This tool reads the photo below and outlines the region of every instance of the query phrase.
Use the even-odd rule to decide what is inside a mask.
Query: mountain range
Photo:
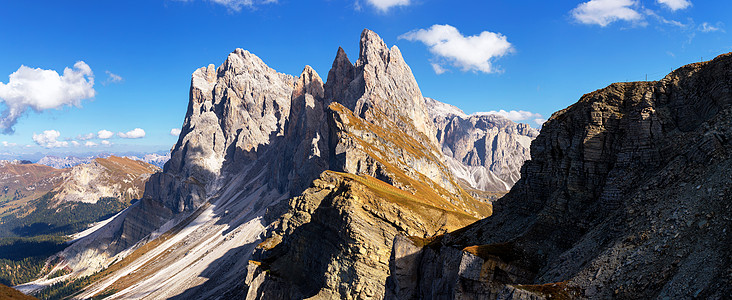
[[[63,157],[51,155],[47,155],[39,159],[36,164],[44,165],[59,169],[70,168],[80,164],[85,164],[93,162],[97,158],[106,158],[114,155],[103,153],[101,154],[80,157],[76,156],[63,156]],[[134,153],[133,154],[121,155],[121,157],[126,157],[131,159],[140,161],[157,166],[157,167],[162,168],[165,163],[170,157],[169,153],[164,155],[153,153],[140,154]]]
[[[730,258],[729,174],[732,56],[724,54],[712,61],[684,66],[657,82],[618,83],[586,95],[575,104],[552,115],[540,131],[495,115],[468,115],[454,107],[423,96],[398,47],[388,47],[375,32],[363,30],[357,59],[353,63],[340,47],[325,81],[307,65],[298,77],[277,72],[247,50],[235,49],[219,67],[211,65],[196,70],[192,75],[188,108],[179,138],[161,172],[153,173],[147,181],[141,199],[49,259],[51,273],[64,270],[61,276],[48,276],[16,287],[26,293],[47,297],[135,299],[436,299],[663,298],[724,298],[732,293]]]

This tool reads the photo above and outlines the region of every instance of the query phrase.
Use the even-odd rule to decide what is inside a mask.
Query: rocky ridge
[[[82,164],[90,163],[97,157],[91,156],[87,157],[83,157],[69,156],[62,157],[47,155],[40,159],[35,163],[48,166],[58,169],[64,169],[73,167],[77,165]]]
[[[495,215],[457,231],[423,242],[402,238],[396,238],[391,259],[393,292],[400,299],[432,298],[459,299],[473,297],[496,299],[595,298],[637,299],[642,298],[694,298],[723,299],[732,293],[731,243],[730,187],[732,108],[732,55],[724,54],[711,61],[684,66],[656,82],[617,83],[584,96],[575,104],[552,115],[531,147],[531,158],[521,169],[521,178],[507,195],[495,203]]]
[[[477,190],[484,191],[503,192],[508,191],[519,178],[520,174],[520,169],[524,162],[530,158],[530,143],[539,134],[538,130],[532,128],[527,124],[513,122],[501,116],[480,114],[467,115],[461,110],[456,107],[429,98],[425,98],[430,116],[437,129],[436,137],[446,158],[446,163],[454,174],[465,183],[467,187]]]
[[[62,183],[53,189],[54,195],[52,201],[57,202],[75,201],[91,203],[95,203],[102,197],[112,197],[124,202],[128,202],[132,200],[141,198],[145,184],[151,175],[161,170],[157,167],[140,161],[114,156],[110,156],[106,158],[96,158],[90,163],[78,165],[65,171],[61,179]]]
[[[152,176],[146,187],[143,199],[117,216],[113,221],[66,249],[62,265],[75,271],[66,278],[93,274],[99,279],[76,297],[83,298],[113,291],[112,299],[143,295],[152,298],[223,298],[250,293],[254,297],[268,297],[282,293],[327,297],[359,294],[361,298],[383,298],[392,239],[400,232],[428,237],[464,226],[490,214],[492,205],[467,194],[446,166],[424,100],[409,69],[396,46],[390,49],[376,34],[366,29],[362,34],[359,58],[353,65],[340,48],[325,84],[310,66],[297,77],[277,73],[252,54],[237,48],[218,69],[212,65],[195,71],[192,77],[189,107],[179,140],[162,172]],[[322,237],[321,228],[347,229],[331,243],[310,244],[317,255],[302,260],[300,249],[313,236]],[[322,272],[309,281],[296,284],[287,272],[267,272],[269,267],[304,269],[314,262]],[[289,289],[277,289],[281,282],[288,282]],[[406,134],[397,134],[396,127]]]
[[[0,186],[2,189],[0,192],[0,214],[5,214],[22,206],[28,202],[37,198],[49,192],[62,181],[64,170],[56,169],[48,166],[36,164],[28,164],[4,161],[0,165]]]

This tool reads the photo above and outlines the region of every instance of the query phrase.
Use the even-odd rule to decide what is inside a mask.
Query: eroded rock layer
[[[428,242],[426,248],[404,239],[398,240],[394,249],[417,248],[392,258],[395,292],[400,299],[437,297],[451,299],[470,297],[509,299],[549,298],[559,296],[577,298],[698,298],[723,299],[732,293],[730,214],[732,155],[732,55],[726,53],[711,61],[684,66],[657,82],[617,83],[584,96],[575,104],[552,115],[532,145],[531,158],[522,168],[521,178],[507,195],[495,203],[495,214],[467,227]]]
[[[218,69],[211,65],[193,72],[188,110],[179,140],[162,172],[151,176],[143,198],[93,234],[66,249],[62,264],[74,270],[62,280],[93,274],[94,282],[75,297],[110,295],[111,299],[141,298],[226,299],[249,294],[253,298],[306,297],[382,299],[388,290],[384,287],[390,272],[388,263],[393,240],[397,233],[427,237],[463,227],[491,214],[491,204],[468,194],[446,164],[424,98],[397,47],[390,48],[374,33],[365,29],[361,36],[359,59],[353,64],[339,48],[326,84],[310,66],[297,77],[277,73],[249,52],[237,48]],[[304,282],[300,270],[312,270]]]

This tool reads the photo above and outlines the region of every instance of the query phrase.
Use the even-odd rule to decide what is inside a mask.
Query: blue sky
[[[506,110],[515,120],[532,124],[577,101],[581,95],[620,81],[657,80],[679,66],[732,51],[730,35],[732,1],[666,0],[494,1],[382,0],[267,0],[21,1],[0,0],[0,109],[3,113],[0,153],[152,151],[169,149],[177,139],[170,130],[181,127],[187,106],[190,75],[197,68],[212,63],[218,66],[234,48],[246,48],[279,72],[298,75],[308,63],[325,79],[339,46],[344,48],[353,62],[357,58],[359,34],[365,27],[378,32],[388,45],[398,45],[425,95],[459,107],[468,113]],[[10,74],[27,81],[60,82],[54,95],[28,84],[23,88],[11,86]]]

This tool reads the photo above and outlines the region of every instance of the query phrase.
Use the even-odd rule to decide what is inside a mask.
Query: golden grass
[[[23,294],[23,293],[13,288],[0,284],[0,299],[15,300],[30,300],[37,299],[37,298]]]

